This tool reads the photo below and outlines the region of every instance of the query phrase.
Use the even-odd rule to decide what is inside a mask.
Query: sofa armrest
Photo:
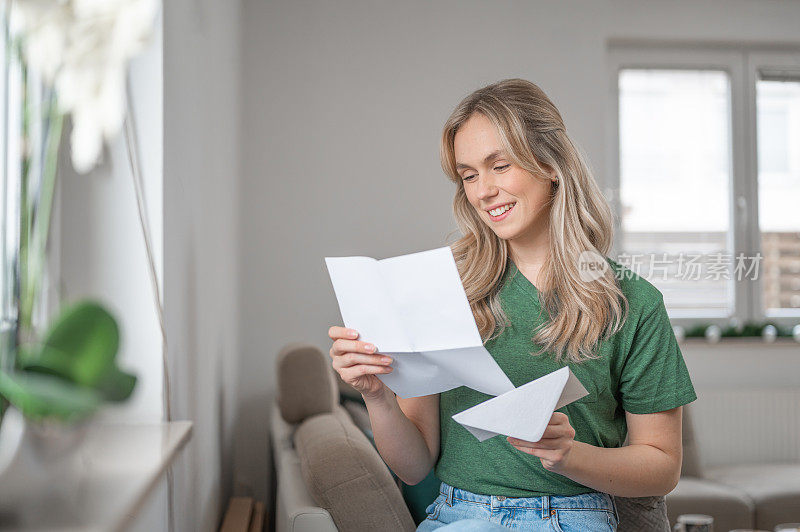
[[[338,530],[328,511],[317,506],[305,485],[301,471],[299,459],[293,447],[292,438],[295,427],[284,421],[277,405],[273,403],[271,410],[271,427],[270,436],[274,455],[277,492],[276,497],[276,532],[337,532]]]

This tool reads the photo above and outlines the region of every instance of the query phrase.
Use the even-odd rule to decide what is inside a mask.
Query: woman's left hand
[[[568,416],[561,412],[554,412],[540,440],[536,442],[527,441],[507,436],[507,441],[518,450],[539,457],[544,468],[550,471],[559,472],[564,470],[574,443],[575,431],[569,422]]]

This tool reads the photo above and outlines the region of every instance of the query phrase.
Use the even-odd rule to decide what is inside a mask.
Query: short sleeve
[[[655,306],[644,314],[637,325],[630,348],[620,375],[620,395],[622,408],[630,413],[639,414],[653,413],[667,410],[693,402],[697,397],[665,307],[663,297],[659,294]]]

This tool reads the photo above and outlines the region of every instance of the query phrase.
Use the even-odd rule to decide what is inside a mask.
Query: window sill
[[[158,480],[172,463],[191,436],[193,423],[189,421],[176,421],[167,423],[141,424],[98,422],[89,426],[83,439],[67,464],[62,464],[66,472],[61,480],[50,485],[46,492],[18,506],[13,516],[2,516],[14,520],[14,530],[70,529],[97,530],[122,530],[131,526],[149,496],[158,485]]]
[[[800,348],[800,343],[789,337],[781,337],[777,338],[772,342],[766,342],[762,337],[721,337],[718,342],[709,342],[705,337],[692,337],[685,338],[679,342],[679,345],[689,345],[693,346],[704,345],[711,346],[723,344],[724,345],[756,345],[767,346],[774,345],[784,347],[794,345]]]

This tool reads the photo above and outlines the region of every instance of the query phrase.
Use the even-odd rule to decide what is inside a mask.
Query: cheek
[[[465,194],[468,201],[474,208],[478,209],[480,204],[479,201],[475,195],[471,192],[469,187],[465,187]]]

